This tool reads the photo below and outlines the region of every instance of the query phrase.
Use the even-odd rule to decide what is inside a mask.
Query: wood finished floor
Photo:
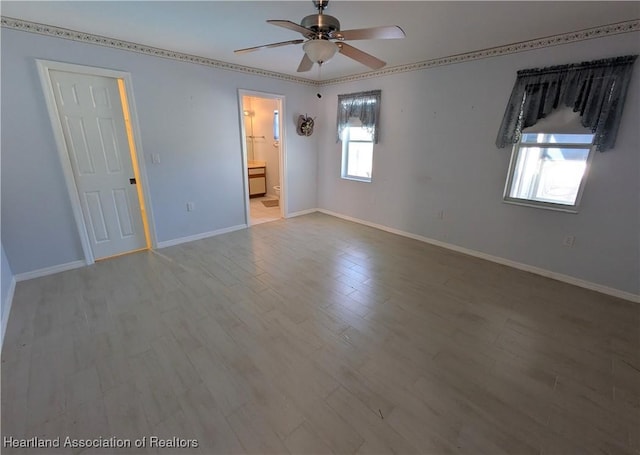
[[[197,450],[131,449],[131,453],[293,453],[640,454],[640,310],[635,304],[320,214],[314,214],[259,226],[158,251],[133,254],[53,276],[18,283],[2,354],[2,437],[140,438],[144,436],[196,438],[200,446]],[[51,449],[24,451],[3,449],[3,453],[52,453]],[[81,452],[106,454],[112,451],[100,449]]]

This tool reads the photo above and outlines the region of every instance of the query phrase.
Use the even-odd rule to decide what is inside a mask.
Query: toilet
[[[280,185],[275,185],[277,186],[273,186],[273,188],[275,192],[277,198],[279,199],[280,197]]]

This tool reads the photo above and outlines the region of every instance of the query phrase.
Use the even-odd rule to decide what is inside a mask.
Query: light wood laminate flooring
[[[638,305],[321,214],[311,214],[151,252],[132,254],[52,276],[21,282],[17,286],[2,355],[2,437],[138,439],[148,437],[198,439],[199,449],[186,450],[147,448],[114,451],[118,453],[291,453],[640,454],[640,314]],[[109,449],[7,450],[1,453],[113,453]]]

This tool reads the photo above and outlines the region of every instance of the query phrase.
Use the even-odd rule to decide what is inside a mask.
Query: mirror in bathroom
[[[279,114],[278,110],[274,110],[273,131],[274,140],[279,142],[280,136],[279,115]]]
[[[255,154],[254,151],[255,147],[254,126],[253,122],[255,114],[255,112],[249,109],[243,109],[243,113],[245,125],[246,142],[247,152],[247,159],[252,162],[255,158]]]

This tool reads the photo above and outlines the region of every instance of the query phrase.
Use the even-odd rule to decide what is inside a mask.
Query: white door
[[[147,244],[144,229],[128,141],[117,79],[113,78],[50,70],[50,75],[56,104],[78,192],[88,236],[95,258],[99,259],[127,252],[146,248]]]

